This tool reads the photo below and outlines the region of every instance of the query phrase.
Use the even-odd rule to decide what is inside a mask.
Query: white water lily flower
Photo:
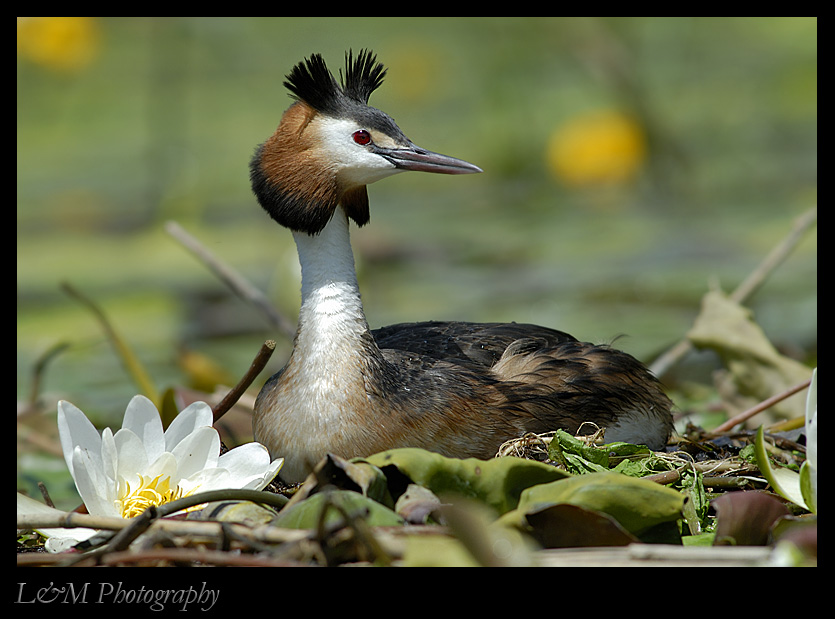
[[[129,518],[138,515],[151,505],[160,505],[197,492],[234,488],[261,490],[275,477],[283,463],[283,459],[271,461],[266,447],[255,442],[240,446],[220,455],[220,436],[212,426],[213,418],[211,408],[202,401],[192,404],[178,414],[164,432],[160,416],[152,401],[138,394],[130,402],[126,410],[122,426],[115,434],[108,427],[100,434],[80,409],[65,401],[58,402],[58,426],[64,457],[89,514]]]

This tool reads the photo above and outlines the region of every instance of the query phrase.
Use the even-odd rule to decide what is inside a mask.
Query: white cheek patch
[[[356,143],[353,138],[353,133],[364,128],[352,120],[316,117],[307,128],[316,132],[317,148],[325,161],[330,165],[341,182],[349,186],[367,185],[392,175],[401,171],[385,158],[371,152],[363,146]],[[395,143],[387,136],[378,132],[371,132],[374,143],[386,147]]]

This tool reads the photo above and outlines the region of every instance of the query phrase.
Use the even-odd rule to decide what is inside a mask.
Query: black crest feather
[[[296,99],[303,101],[318,111],[335,115],[343,113],[354,104],[366,105],[372,92],[381,85],[386,72],[385,67],[376,61],[376,56],[370,50],[361,50],[354,61],[352,51],[347,52],[344,79],[341,69],[340,74],[341,85],[337,82],[320,54],[313,54],[307,59],[297,64],[286,77],[284,84]]]
[[[351,50],[346,53],[346,69],[344,83],[344,91],[346,95],[362,103],[367,103],[371,94],[381,85],[386,73],[385,67],[380,63],[376,62],[376,56],[368,50],[360,50],[356,62],[353,62]]]

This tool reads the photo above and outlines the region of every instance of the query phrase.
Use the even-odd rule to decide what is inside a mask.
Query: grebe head
[[[481,172],[480,168],[464,161],[419,148],[408,139],[389,115],[367,104],[370,94],[382,84],[386,71],[371,52],[362,49],[355,60],[351,52],[347,52],[344,79],[341,71],[338,83],[319,54],[315,54],[294,67],[284,83],[296,101],[284,114],[276,132],[256,150],[250,164],[252,188],[260,204],[279,224],[295,231],[317,234],[323,229],[339,204],[356,224],[362,226],[370,219],[366,185],[403,171],[409,170],[448,174],[461,174]]]

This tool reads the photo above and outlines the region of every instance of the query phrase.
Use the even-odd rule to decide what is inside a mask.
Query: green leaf
[[[320,492],[282,510],[273,522],[274,526],[297,529],[310,529],[318,527],[322,517],[328,526],[344,522],[346,513],[352,517],[361,517],[370,526],[398,526],[404,524],[404,520],[390,509],[371,499],[353,491],[343,490],[335,490],[324,492]]]
[[[709,532],[704,532],[697,535],[682,536],[682,546],[693,546],[706,547],[714,545],[715,533],[711,531]]]
[[[762,474],[777,493],[784,498],[807,510],[811,511],[804,500],[801,489],[800,475],[796,472],[783,467],[772,467],[765,445],[764,432],[763,426],[760,426],[757,431],[755,442],[755,452],[758,466]]]
[[[561,461],[563,457],[579,468],[576,472],[580,472],[603,470],[609,468],[609,450],[594,447],[564,431],[557,430],[549,446],[549,456],[552,460]],[[571,455],[578,456],[581,460],[577,458],[571,458]]]
[[[627,475],[638,477],[657,472],[659,460],[647,446],[621,442],[615,442],[599,446],[591,445],[559,429],[549,445],[549,458],[560,463],[572,474],[582,474],[612,470]],[[663,465],[662,470],[669,467]]]
[[[681,492],[686,498],[683,511],[685,521],[688,527],[691,536],[700,534],[707,521],[709,504],[703,484],[703,474],[697,471],[691,472],[687,471],[683,471],[681,481]]]
[[[566,472],[546,464],[514,457],[505,457],[488,460],[450,458],[418,448],[402,448],[379,453],[362,460],[378,467],[392,480],[398,474],[406,477],[403,490],[410,481],[428,489],[437,495],[454,494],[483,501],[501,515],[517,506],[522,491],[531,486],[569,477]]]
[[[537,512],[551,505],[569,504],[610,515],[631,534],[638,535],[659,524],[681,519],[684,498],[679,492],[653,482],[612,472],[604,472],[573,477],[528,488],[521,495],[518,508],[500,519],[506,523],[524,526],[526,514]]]

